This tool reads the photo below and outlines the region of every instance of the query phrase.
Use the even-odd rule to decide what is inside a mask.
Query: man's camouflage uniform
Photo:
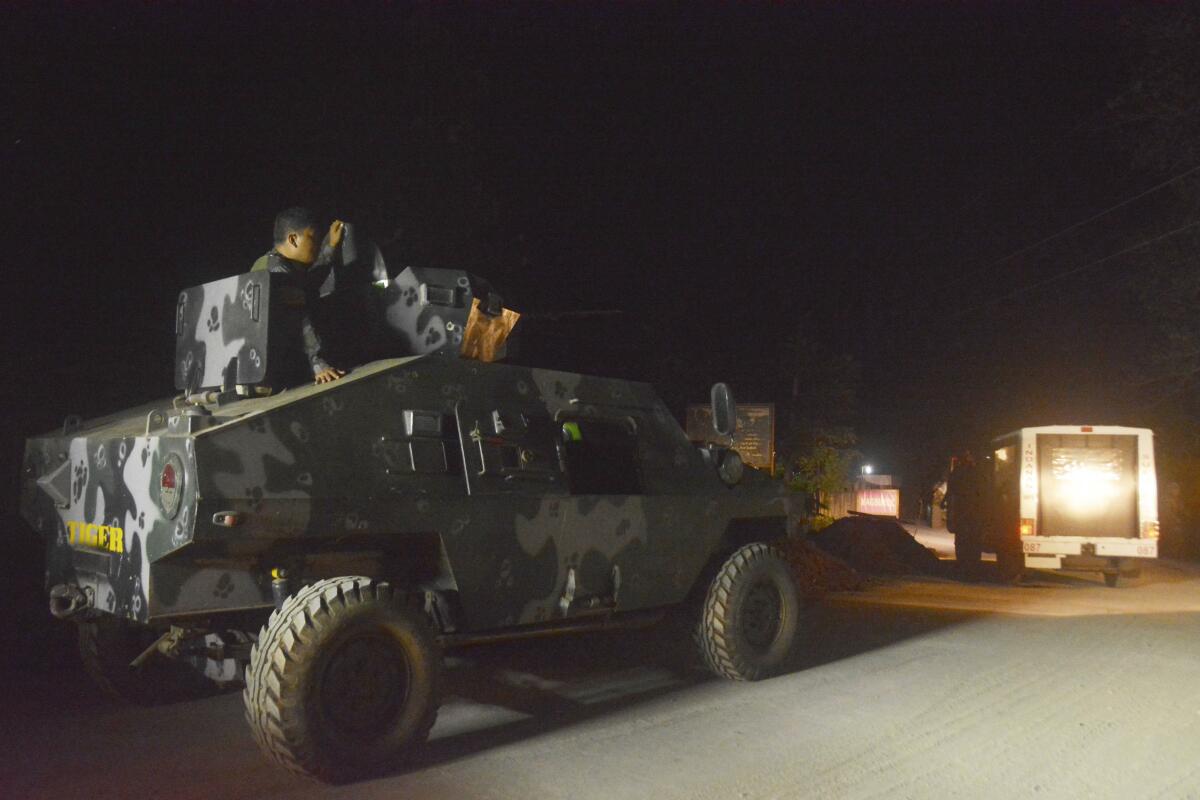
[[[324,360],[321,339],[313,322],[313,318],[320,296],[320,289],[328,277],[335,263],[336,251],[326,241],[322,246],[315,262],[310,267],[285,257],[273,249],[255,261],[251,271],[264,271],[288,275],[295,284],[284,291],[285,303],[290,306],[302,306],[301,321],[301,338],[305,355],[314,376],[330,368],[329,364]]]

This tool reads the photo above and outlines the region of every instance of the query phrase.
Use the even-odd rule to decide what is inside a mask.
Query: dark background
[[[1163,297],[1186,320],[1196,299],[1194,229],[1143,245],[1194,220],[1195,174],[1044,243],[1039,242],[1193,167],[1195,153],[1163,133],[1147,153],[1146,115],[1192,124],[1186,55],[1180,75],[1154,72],[1177,42],[1180,8],[1006,2],[993,4],[571,5],[4,4],[1,169],[5,208],[3,494],[8,655],[49,661],[38,539],[16,515],[17,473],[23,437],[55,428],[68,413],[95,415],[172,393],[172,314],[179,289],[244,270],[269,247],[273,215],[297,203],[367,226],[392,265],[460,266],[487,277],[523,312],[522,361],[653,381],[677,413],[723,379],[746,401],[776,402],[792,422],[853,428],[863,457],[919,491],[937,477],[952,449],[1024,425],[1078,422],[1151,425],[1180,434],[1160,444],[1163,463],[1190,464],[1193,391],[1170,347],[1190,347],[1191,328],[1164,328]],[[620,313],[555,319],[552,314],[583,309]]]

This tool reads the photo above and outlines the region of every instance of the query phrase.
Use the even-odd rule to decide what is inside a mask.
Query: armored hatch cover
[[[305,293],[292,275],[259,271],[233,276],[186,289],[179,295],[175,315],[175,389],[191,392],[230,385],[278,387],[297,383],[300,335],[300,320],[305,311]],[[319,299],[317,308],[306,310],[315,319],[323,342],[341,368],[381,358],[435,354],[452,357],[466,355],[468,323],[477,318],[512,315],[485,281],[463,270],[406,268],[389,282],[351,284]]]

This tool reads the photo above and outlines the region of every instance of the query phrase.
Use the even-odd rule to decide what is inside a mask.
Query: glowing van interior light
[[[1066,495],[1072,510],[1080,512],[1094,512],[1107,505],[1116,493],[1116,482],[1113,477],[1093,470],[1082,469],[1062,479],[1067,485]]]

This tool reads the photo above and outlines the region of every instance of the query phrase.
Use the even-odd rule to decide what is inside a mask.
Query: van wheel
[[[753,543],[740,548],[724,563],[709,587],[696,637],[705,662],[714,673],[725,678],[744,681],[757,680],[776,674],[784,668],[796,637],[800,608],[797,588],[789,565],[773,550],[763,543]]]
[[[981,540],[978,532],[960,532],[954,534],[954,547],[956,562],[962,567],[973,567],[981,561]]]
[[[291,595],[263,628],[251,654],[244,693],[245,715],[256,740],[268,759],[292,771],[334,784],[365,777],[394,765],[403,752],[425,740],[437,716],[440,654],[420,599],[394,593],[390,585],[360,576],[321,580]]]
[[[1106,586],[1110,588],[1116,588],[1118,584],[1120,575],[1116,572],[1104,572],[1104,581]]]
[[[103,691],[113,698],[136,705],[152,706],[200,698],[219,693],[221,686],[204,675],[205,659],[199,656],[173,659],[154,654],[137,669],[129,665],[161,636],[161,631],[107,616],[98,620],[82,622],[78,625],[80,655],[85,670]]]
[[[1024,570],[1024,553],[1022,547],[1018,542],[1015,546],[1011,544],[1002,544],[996,551],[996,561],[1000,580],[1009,583],[1017,581],[1021,576]]]

